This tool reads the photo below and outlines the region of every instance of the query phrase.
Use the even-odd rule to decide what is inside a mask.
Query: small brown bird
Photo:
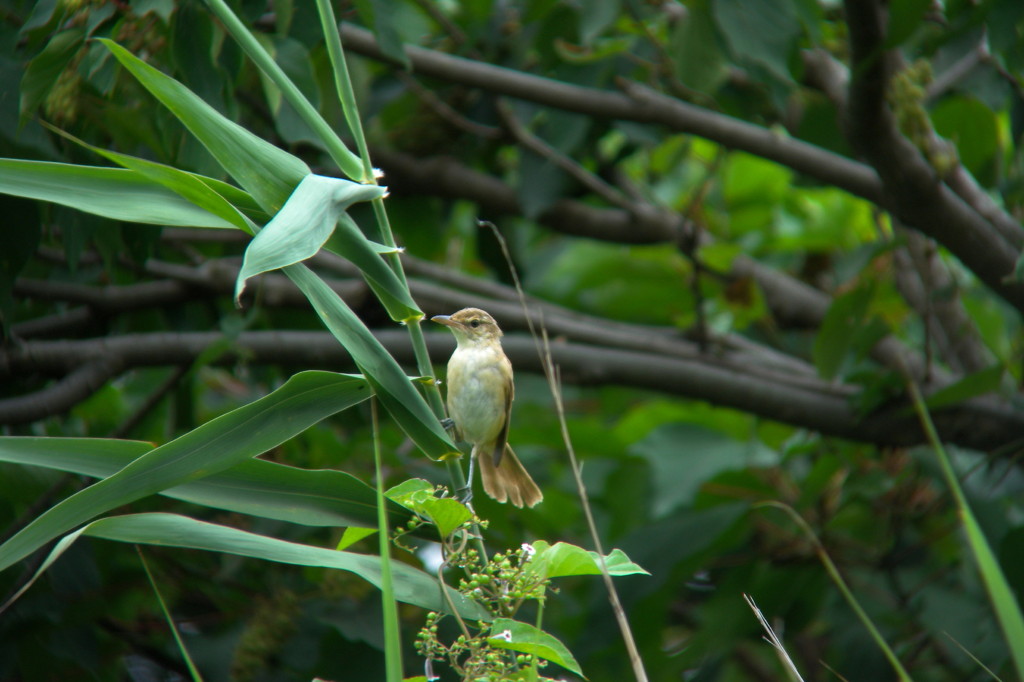
[[[471,457],[478,461],[485,492],[499,502],[511,501],[516,507],[533,506],[543,499],[541,491],[520,462],[507,442],[514,389],[512,367],[501,346],[502,332],[492,317],[484,311],[476,308],[467,308],[450,315],[438,315],[431,319],[448,327],[456,337],[457,347],[448,364],[447,379],[447,405],[458,439],[472,444]],[[469,485],[472,485],[472,459]]]

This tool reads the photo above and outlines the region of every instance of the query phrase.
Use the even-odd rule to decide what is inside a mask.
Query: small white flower
[[[521,547],[524,553],[524,560],[528,560],[536,554],[536,549],[532,545],[527,543],[522,543]]]
[[[506,630],[496,635],[496,637],[504,640],[510,643],[512,642],[512,634],[510,630],[506,629]]]

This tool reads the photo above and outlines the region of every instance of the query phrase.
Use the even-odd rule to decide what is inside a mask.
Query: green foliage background
[[[924,218],[873,141],[858,136],[858,73],[850,61],[864,49],[850,8],[804,0],[435,2],[335,3],[374,163],[383,168],[391,226],[405,253],[413,299],[428,316],[475,304],[496,313],[518,372],[511,442],[546,494],[536,510],[516,510],[476,496],[489,547],[514,548],[537,539],[590,546],[547,385],[539,375],[499,245],[477,218],[493,220],[506,239],[532,306],[552,329],[572,437],[606,550],[616,546],[652,574],[616,579],[651,680],[772,680],[784,674],[741,595],[750,594],[781,633],[806,680],[896,678],[821,566],[812,543],[781,513],[755,504],[781,500],[807,520],[888,642],[916,680],[988,680],[974,658],[1011,680],[1011,659],[963,541],[954,504],[902,392],[906,368],[925,387],[968,497],[1017,597],[1024,588],[1024,479],[1019,466],[1024,420],[1021,314],[1024,93],[1024,7],[1016,1],[891,4],[884,47],[903,57],[885,102],[898,135],[943,187],[959,187],[962,171],[995,208],[976,212],[1005,236],[1005,249],[968,248],[950,234],[967,228]],[[84,361],[83,346],[48,347],[58,360],[45,367],[38,345],[55,339],[135,343],[139,355],[63,410],[4,425],[5,435],[131,438],[159,445],[271,393],[300,369],[356,370],[304,300],[273,275],[251,280],[242,310],[233,306],[234,278],[246,245],[237,230],[159,228],[0,194],[0,309],[5,333],[0,365],[0,413]],[[190,88],[217,111],[300,158],[319,175],[340,175],[319,138],[245,56],[201,2],[122,2],[7,2],[0,26],[0,157],[97,165],[108,161],[43,125],[44,121],[91,145],[226,181],[220,164],[131,77],[98,39],[107,38]],[[376,589],[349,573],[166,547],[144,549],[159,588],[205,680],[381,679],[382,614]],[[0,679],[173,679],[186,671],[138,558],[126,544],[92,539],[77,541],[0,620]],[[312,2],[232,3],[286,73],[336,130],[349,139]],[[561,639],[593,682],[630,678],[628,660],[599,579],[571,578],[547,599],[544,628]],[[373,446],[366,403],[323,419],[262,457],[303,469],[337,469],[371,483]],[[0,462],[0,529],[3,540],[92,479],[40,466]],[[119,513],[172,512],[292,541],[334,548],[343,524],[310,524],[199,506],[187,498],[152,496],[130,502]],[[323,258],[311,262],[405,367],[414,367],[406,338],[351,265]],[[382,434],[389,485],[415,476],[449,484],[446,472],[390,425]],[[432,66],[413,50],[408,71],[393,63],[403,42],[463,57],[461,67]],[[638,102],[636,112],[602,115],[586,109],[596,90]],[[402,605],[407,673],[420,667],[409,643],[425,612]],[[513,92],[492,71],[474,77],[473,65],[501,66],[530,79]],[[3,597],[23,583],[32,559],[0,573]],[[379,242],[368,205],[350,211],[369,241]],[[427,339],[440,373],[451,342],[441,331]],[[569,101],[557,105],[536,77],[558,80]],[[320,332],[257,344],[256,335],[280,330]],[[777,138],[788,157],[744,136],[752,130]],[[698,368],[685,385],[668,365],[678,361]],[[692,107],[678,119],[661,113],[666,99]],[[245,217],[264,225],[271,216],[252,204]],[[419,567],[423,556],[408,552],[400,560]],[[664,99],[643,99],[638,83]],[[803,162],[802,148],[825,154]]]

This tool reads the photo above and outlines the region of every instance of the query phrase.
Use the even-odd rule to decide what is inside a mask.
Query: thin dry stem
[[[575,454],[567,424],[560,386],[559,372],[553,362],[547,332],[540,315],[540,339],[528,311],[524,293],[505,240],[493,223],[481,221],[481,225],[486,225],[492,230],[499,243],[511,273],[530,332],[537,343],[545,376],[554,400],[562,437],[568,454],[577,489],[598,558],[598,562],[614,613],[626,646],[637,682],[647,682],[648,678],[626,615],[606,564],[604,551],[599,537],[581,472],[581,468]]]

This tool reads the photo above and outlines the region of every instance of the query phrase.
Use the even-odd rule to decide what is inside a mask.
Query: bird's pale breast
[[[450,415],[464,440],[474,444],[486,444],[494,442],[501,430],[507,416],[506,407],[506,388],[511,372],[509,368],[507,375],[501,365],[508,362],[503,355],[486,348],[460,348],[453,354],[448,367],[448,407]]]

